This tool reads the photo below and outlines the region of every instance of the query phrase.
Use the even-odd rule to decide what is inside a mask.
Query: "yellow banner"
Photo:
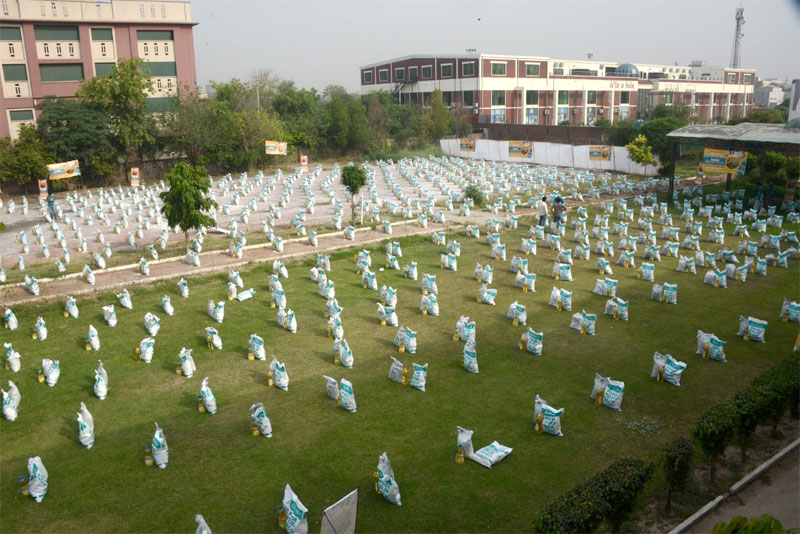
[[[735,151],[730,151],[723,149],[705,148],[703,158],[702,164],[704,172],[709,172],[730,173],[739,175],[743,175],[745,171],[747,152]]]
[[[67,162],[57,163],[48,165],[48,178],[51,180],[58,180],[67,178],[71,178],[76,176],[80,176],[79,160],[73,160]]]
[[[281,142],[266,140],[265,143],[265,153],[268,155],[287,155],[287,142]]]
[[[610,161],[612,154],[612,147],[601,145],[596,146],[589,146],[589,161]]]
[[[474,139],[465,138],[461,138],[459,141],[460,147],[460,151],[465,152],[474,152],[476,143]]]
[[[532,156],[533,142],[527,141],[514,141],[510,140],[508,143],[508,157],[525,158],[531,158]]]

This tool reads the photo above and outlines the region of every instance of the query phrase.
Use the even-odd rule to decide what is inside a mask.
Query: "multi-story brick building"
[[[390,91],[401,102],[414,102],[429,106],[432,90],[440,89],[446,103],[456,110],[471,110],[477,122],[555,125],[568,121],[572,125],[593,125],[601,116],[614,122],[627,117],[635,118],[654,105],[679,103],[690,106],[698,122],[713,122],[746,116],[752,109],[756,70],[709,67],[703,62],[694,62],[689,66],[618,63],[589,60],[560,60],[544,57],[512,56],[480,54],[455,56],[414,55],[362,66],[360,72],[362,93],[381,90]]]
[[[191,20],[190,2],[186,1],[160,0],[156,2],[144,2],[133,0],[77,0],[55,1],[31,0],[0,0],[0,121],[0,137],[15,136],[21,124],[35,122],[36,113],[35,106],[47,96],[73,97],[83,80],[109,73],[120,58],[140,57],[148,61],[153,78],[153,89],[148,101],[154,106],[175,95],[178,85],[195,87],[196,77],[192,28],[196,23]]]

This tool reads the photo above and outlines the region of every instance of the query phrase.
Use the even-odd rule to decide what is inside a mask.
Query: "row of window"
[[[80,41],[78,25],[34,25],[34,35],[36,41]],[[174,41],[174,32],[171,30],[137,30],[137,41]],[[0,41],[22,41],[21,29],[17,26],[0,26]],[[113,41],[113,32],[112,28],[95,27],[90,29],[91,41]]]
[[[492,90],[492,106],[505,106],[505,95],[506,91],[502,90]],[[528,90],[525,92],[526,100],[526,105],[539,105],[539,90]],[[569,91],[557,91],[557,101],[558,105],[565,105],[569,103]],[[586,91],[586,104],[597,104],[597,91]],[[620,91],[620,104],[630,104],[630,91]]]
[[[76,82],[84,79],[83,63],[73,64],[39,64],[40,77],[42,82]],[[162,89],[161,78],[177,77],[176,62],[148,62],[147,65],[156,81],[157,88]],[[28,82],[27,68],[25,64],[3,64],[2,69],[4,82]],[[109,75],[115,67],[115,62],[97,62],[95,66],[95,76]],[[168,78],[165,82],[167,90],[172,88],[172,81]]]
[[[398,67],[394,69],[395,81],[406,81],[415,82],[419,79],[418,75],[419,67],[408,67],[408,80],[405,76],[406,67]],[[453,78],[453,63],[440,64],[440,78]],[[462,63],[462,77],[471,77],[475,75],[475,62]],[[421,66],[421,79],[425,80],[432,79],[433,75],[433,65]],[[378,72],[378,83],[389,83],[389,69],[380,69]],[[372,71],[364,71],[363,76],[365,84],[373,83],[373,75]]]
[[[494,76],[505,76],[506,74],[507,62],[491,62],[491,74]],[[540,63],[526,63],[526,76],[540,76]]]

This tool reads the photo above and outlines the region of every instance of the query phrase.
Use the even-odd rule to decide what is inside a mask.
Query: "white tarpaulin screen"
[[[323,512],[320,534],[354,534],[356,525],[358,498],[358,489],[351,492],[337,502],[327,508]],[[458,140],[456,140],[456,148],[458,148]]]
[[[515,163],[531,163],[542,165],[613,171],[629,174],[644,174],[646,169],[648,175],[655,175],[659,164],[644,167],[631,161],[626,148],[622,147],[614,147],[610,160],[589,160],[589,145],[571,145],[533,141],[532,158],[517,158],[508,156],[508,141],[477,140],[475,152],[460,152],[459,139],[442,139],[440,145],[443,155]]]

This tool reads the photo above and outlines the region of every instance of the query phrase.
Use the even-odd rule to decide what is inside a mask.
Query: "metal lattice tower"
[[[731,68],[741,68],[741,43],[743,35],[743,26],[745,22],[744,15],[744,8],[742,7],[737,8],[735,17],[736,23],[735,34],[730,65]]]

